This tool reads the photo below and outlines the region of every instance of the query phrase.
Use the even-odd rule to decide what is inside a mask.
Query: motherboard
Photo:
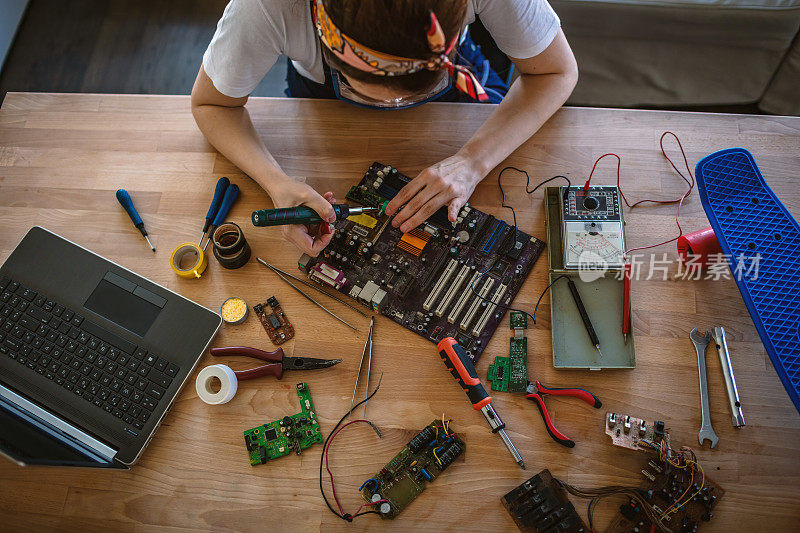
[[[364,213],[337,221],[332,242],[318,258],[302,255],[298,266],[310,279],[335,289],[434,343],[446,337],[454,337],[474,362],[480,356],[545,246],[543,242],[496,218],[465,204],[453,225],[448,219],[446,206],[433,214],[425,223],[405,234],[391,225],[391,218],[383,213],[385,206],[410,179],[391,166],[373,163],[359,183],[350,189],[346,197],[350,202],[381,209],[376,213]]]

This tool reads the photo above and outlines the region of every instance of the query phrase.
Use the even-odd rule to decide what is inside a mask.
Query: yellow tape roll
[[[207,257],[201,248],[197,245],[193,243],[188,242],[179,245],[173,250],[170,260],[170,265],[175,274],[183,278],[190,279],[199,278],[206,268],[208,263]],[[182,267],[181,264],[189,255],[194,255],[196,259],[190,267]]]

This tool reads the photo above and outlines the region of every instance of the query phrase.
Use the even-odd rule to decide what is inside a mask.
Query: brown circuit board
[[[616,413],[606,412],[605,433],[610,436],[614,445],[634,450],[652,452],[654,448],[640,443],[644,440],[658,445],[663,438],[669,446],[669,432],[665,427],[663,421],[649,421],[627,415]]]
[[[279,345],[294,337],[294,329],[291,323],[285,314],[276,298],[272,295],[265,303],[255,305],[253,308],[273,344]]]
[[[667,513],[676,501],[681,502],[676,512],[670,512],[662,522],[673,533],[692,533],[713,517],[713,509],[725,491],[704,473],[693,475],[688,468],[678,468],[661,459],[650,443],[660,448],[670,449],[670,434],[663,421],[650,421],[624,414],[607,412],[605,419],[605,433],[611,438],[613,445],[632,450],[648,452],[648,461],[640,473],[650,484],[642,490],[648,495],[648,500],[659,513]],[[619,512],[605,531],[607,533],[645,533],[658,530],[632,499],[620,505]]]
[[[642,490],[649,495],[649,501],[658,512],[666,513],[677,499],[681,501],[687,497],[692,497],[675,512],[668,515],[662,522],[672,533],[693,533],[713,517],[713,510],[726,491],[706,475],[699,478],[691,476],[687,469],[679,469],[651,458],[642,470],[642,474],[650,484]],[[628,533],[658,531],[645,514],[634,501],[630,500],[620,505],[619,512],[612,520],[605,533]]]

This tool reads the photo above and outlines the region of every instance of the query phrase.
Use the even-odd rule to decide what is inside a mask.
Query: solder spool
[[[248,262],[251,256],[251,250],[240,227],[236,224],[232,222],[225,222],[216,228],[212,235],[213,253],[215,257],[224,268],[233,269],[239,268]]]
[[[207,266],[207,257],[201,248],[197,245],[193,243],[188,242],[178,245],[173,251],[170,258],[170,265],[174,273],[183,278],[190,279],[199,278],[205,270]]]

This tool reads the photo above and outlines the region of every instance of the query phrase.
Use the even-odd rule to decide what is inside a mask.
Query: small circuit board
[[[606,412],[605,432],[612,438],[613,445],[633,450],[652,452],[653,448],[647,445],[641,445],[642,440],[658,445],[663,439],[668,448],[669,444],[669,434],[664,425],[663,421],[648,422],[642,419],[616,413]]]
[[[255,305],[253,308],[273,344],[279,345],[294,337],[294,330],[293,326],[285,314],[276,298],[272,296],[265,303]]]
[[[590,530],[584,523],[569,500],[564,488],[554,480],[549,470],[545,469],[509,492],[500,499],[502,503],[520,530],[527,533],[549,532],[578,533],[585,533]]]
[[[650,484],[641,491],[648,495],[648,500],[656,511],[662,513],[671,512],[661,522],[673,533],[693,533],[704,523],[710,521],[713,516],[713,510],[726,491],[704,473],[700,479],[685,468],[676,468],[657,459],[651,459],[642,470],[642,474]],[[657,529],[633,499],[620,505],[619,512],[612,520],[605,533],[629,533],[657,531]],[[682,502],[676,511],[672,512],[678,501]]]
[[[498,356],[488,368],[488,378],[491,382],[491,391],[524,392],[528,383],[527,374],[527,339],[524,335],[524,331],[527,326],[527,318],[524,312],[512,311],[510,315],[511,327],[514,333],[510,340],[509,357]]]
[[[302,450],[310,447],[316,443],[322,443],[323,439],[316,416],[309,389],[306,383],[298,383],[296,389],[301,407],[301,412],[248,430],[243,433],[251,465],[255,466],[280,457],[287,455],[293,451],[299,456]]]
[[[465,451],[465,442],[450,430],[449,423],[441,420],[435,420],[409,441],[405,447],[375,475],[363,483],[360,489],[366,502],[382,502],[375,504],[374,508],[382,518],[393,519],[425,490],[427,483],[432,482]]]

